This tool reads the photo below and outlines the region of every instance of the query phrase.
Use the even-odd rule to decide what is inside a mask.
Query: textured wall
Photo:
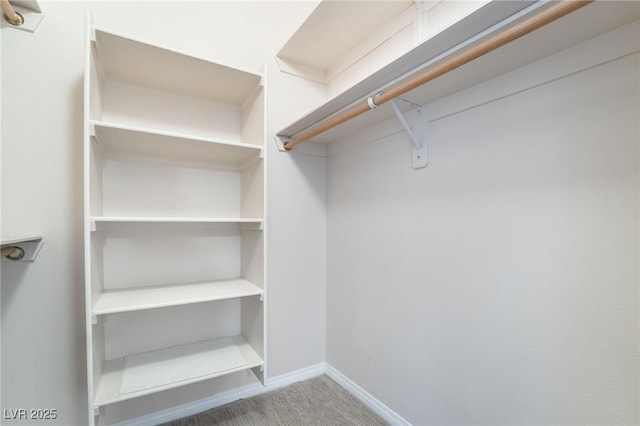
[[[408,139],[393,120],[343,140],[345,149],[329,156],[327,362],[413,424],[638,424],[638,236],[639,54],[621,53],[617,59],[603,55],[624,44],[616,37],[561,53],[425,107],[425,115],[432,120],[429,127],[430,165],[425,169],[411,169]],[[637,47],[637,27],[621,37]],[[365,135],[392,134],[379,140]]]

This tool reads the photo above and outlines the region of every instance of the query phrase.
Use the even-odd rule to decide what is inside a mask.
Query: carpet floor
[[[314,426],[337,425],[352,426],[378,426],[388,425],[385,421],[336,383],[326,376],[322,376],[297,383],[250,398],[237,401],[188,417],[164,424],[163,426],[204,426],[213,425],[246,426],[250,425],[263,426],[277,425],[290,426],[300,426],[309,425]]]

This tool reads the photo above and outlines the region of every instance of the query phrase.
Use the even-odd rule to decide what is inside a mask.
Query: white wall
[[[45,246],[35,263],[2,263],[2,408],[49,408],[58,410],[58,419],[47,424],[78,425],[86,423],[86,397],[82,236],[82,94],[85,12],[91,10],[97,25],[153,43],[248,70],[261,71],[266,64],[268,77],[267,98],[269,111],[275,111],[267,124],[269,160],[268,232],[272,237],[268,244],[268,369],[270,378],[324,361],[326,256],[325,159],[300,153],[295,156],[277,155],[272,135],[325,93],[323,89],[302,80],[278,74],[272,57],[313,8],[314,2],[42,2],[45,19],[35,34],[2,28],[2,235],[33,233],[45,235]],[[224,378],[107,408],[105,416],[110,421],[136,416],[203,397],[235,384]]]
[[[638,296],[639,214],[639,82],[638,27],[626,32],[626,44],[635,43],[635,55],[606,56],[621,45],[618,37],[578,47],[426,106],[421,125],[429,120],[430,165],[425,169],[411,169],[409,140],[393,120],[353,135],[331,149],[328,164],[328,239],[327,362],[412,424],[638,424],[639,338]]]

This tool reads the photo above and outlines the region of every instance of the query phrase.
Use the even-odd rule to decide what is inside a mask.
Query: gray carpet
[[[388,425],[383,420],[362,403],[336,383],[326,376],[321,376],[313,379],[293,384],[284,388],[265,393],[254,397],[230,403],[202,413],[165,424],[164,426],[197,426],[220,425],[238,426],[253,425],[276,425],[297,426],[312,425],[316,426],[333,425],[358,425],[367,426]]]

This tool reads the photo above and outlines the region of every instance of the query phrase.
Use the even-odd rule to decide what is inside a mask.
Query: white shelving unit
[[[102,406],[228,374],[251,369],[260,381],[264,381],[265,349],[265,173],[264,146],[265,132],[264,75],[225,66],[138,41],[88,24],[85,78],[85,243],[88,381],[90,394],[89,409],[91,422],[96,420]]]

